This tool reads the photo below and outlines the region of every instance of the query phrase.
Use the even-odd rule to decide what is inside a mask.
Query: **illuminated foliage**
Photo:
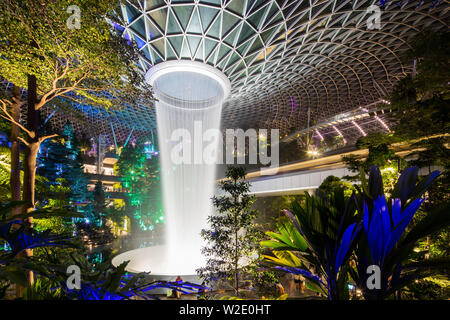
[[[341,189],[345,190],[344,191],[344,195],[348,197],[351,196],[351,195],[354,190],[354,189],[350,183],[342,180],[340,178],[333,176],[328,176],[322,183],[319,187],[318,190],[319,190],[324,194],[329,195]]]
[[[115,10],[119,7],[119,1],[115,0],[100,1],[80,0],[42,1],[38,0],[18,1],[5,0],[0,2],[2,17],[0,21],[0,50],[2,54],[0,61],[0,68],[2,76],[19,87],[26,88],[28,75],[36,75],[39,99],[36,109],[58,97],[87,104],[100,105],[106,107],[119,106],[125,101],[134,103],[137,96],[151,98],[151,92],[134,62],[137,61],[137,48],[115,33],[113,27],[105,18],[116,20]],[[71,4],[77,6],[82,17],[78,28],[68,28],[68,20],[72,14],[66,11]]]
[[[122,178],[122,186],[127,189],[128,200],[127,203],[127,208],[138,224],[140,229],[144,231],[149,230],[154,230],[157,225],[164,223],[164,218],[162,206],[162,198],[161,194],[159,158],[155,157],[148,159],[145,150],[145,143],[128,144],[122,151],[119,160],[116,165],[118,173]]]
[[[87,188],[87,179],[83,171],[83,162],[81,158],[81,148],[78,140],[74,133],[72,126],[67,122],[61,135],[56,138],[49,139],[42,144],[40,153],[38,155],[38,180],[45,179],[43,182],[38,182],[39,187],[36,193],[38,201],[38,207],[54,207],[59,208],[73,204],[78,212],[86,214],[87,218],[91,218],[92,211],[90,206],[80,206],[91,200],[91,195]],[[60,230],[66,230],[72,222],[49,218],[48,219],[37,219],[37,228],[42,230],[56,227]]]
[[[395,154],[391,146],[395,142],[399,141],[398,137],[391,134],[375,133],[359,138],[355,146],[360,149],[368,149],[368,156],[364,159],[360,159],[356,156],[344,156],[343,161],[347,166],[350,171],[357,173],[369,171],[371,166],[377,165],[380,168],[384,184],[384,190],[387,194],[392,190],[400,172],[405,166],[405,161]],[[352,181],[360,181],[360,173],[353,176],[346,176],[343,178]]]
[[[10,183],[9,179],[10,179],[11,157],[11,153],[9,148],[4,147],[0,147],[0,200],[5,201],[10,198]]]
[[[450,34],[447,30],[443,32],[423,32],[410,40],[410,49],[406,51],[403,57],[409,64],[415,61],[416,71],[414,75],[407,75],[396,84],[390,98],[392,108],[396,111],[393,116],[395,125],[392,129],[393,133],[369,135],[360,141],[360,146],[369,148],[370,163],[380,166],[383,179],[385,192],[392,189],[393,183],[400,174],[398,169],[402,169],[406,161],[402,160],[399,166],[389,145],[393,142],[401,142],[410,144],[409,149],[413,151],[408,156],[408,165],[416,166],[429,174],[436,166],[442,172],[428,190],[427,196],[412,222],[410,227],[415,227],[422,219],[449,203],[450,150],[448,144],[450,139],[448,135],[450,114],[449,101],[450,94],[448,82],[449,76]],[[448,226],[433,234],[430,234],[420,240],[416,249],[417,253],[415,259],[421,260],[432,258],[448,259],[450,255],[448,248],[450,230]],[[429,277],[436,280],[432,286],[421,280],[409,286],[409,296],[423,297],[440,294],[441,290],[433,292],[426,290],[432,290],[441,283],[438,278]],[[361,163],[352,159],[347,159],[351,169],[356,169]]]
[[[418,261],[410,258],[416,242],[425,235],[432,233],[449,225],[448,205],[440,207],[421,219],[417,224],[408,229],[411,221],[424,200],[423,196],[438,175],[438,170],[423,179],[418,179],[418,168],[413,167],[405,169],[396,184],[389,198],[384,195],[381,174],[378,167],[372,166],[368,181],[363,180],[361,187],[349,198],[344,196],[343,189],[333,193],[331,197],[323,197],[319,192],[314,196],[305,195],[307,200],[303,203],[293,203],[292,212],[286,210],[289,221],[278,224],[279,233],[267,232],[270,240],[261,242],[261,245],[272,249],[271,255],[265,256],[267,262],[284,271],[301,275],[307,278],[307,287],[332,299],[349,299],[347,284],[350,276],[362,292],[366,300],[378,300],[385,299],[415,280],[431,275],[440,274],[448,268],[449,260],[435,259]],[[379,266],[380,283],[378,288],[370,288],[368,278],[372,275],[367,271],[370,266]]]
[[[265,261],[280,270],[301,275],[306,278],[306,286],[311,290],[324,295],[331,300],[348,299],[348,261],[361,228],[361,224],[356,221],[354,217],[356,208],[353,203],[354,197],[345,197],[343,188],[335,190],[332,194],[325,196],[319,192],[311,197],[306,191],[304,202],[292,202],[291,211],[285,210],[288,220],[281,221],[277,226],[278,232],[266,232],[270,240],[262,241],[260,245],[271,249],[271,255],[264,255]]]

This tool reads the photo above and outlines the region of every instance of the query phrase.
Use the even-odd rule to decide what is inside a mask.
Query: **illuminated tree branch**
[[[36,137],[35,136],[35,133],[27,129],[22,125],[18,122],[14,120],[14,119],[11,115],[7,110],[7,106],[9,103],[9,105],[13,104],[9,101],[7,100],[1,100],[0,98],[1,110],[4,114],[0,114],[0,118],[1,117],[9,121],[15,125],[17,125],[20,129],[26,133],[32,138]]]

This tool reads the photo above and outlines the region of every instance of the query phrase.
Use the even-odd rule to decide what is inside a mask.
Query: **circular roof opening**
[[[186,61],[181,60],[164,62],[151,68],[146,75],[147,82],[152,86],[157,99],[175,107],[190,110],[199,110],[215,106],[223,102],[229,95],[231,88],[230,82],[224,74],[211,66],[200,62]]]

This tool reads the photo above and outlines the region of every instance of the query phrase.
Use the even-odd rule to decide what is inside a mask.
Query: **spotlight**
[[[319,152],[315,150],[308,150],[308,151],[307,153],[312,156],[314,157],[319,155]]]

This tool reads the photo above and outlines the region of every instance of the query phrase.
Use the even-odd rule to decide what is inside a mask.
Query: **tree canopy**
[[[404,55],[405,64],[415,62],[416,73],[404,78],[397,83],[390,98],[392,106],[396,111],[395,118],[397,123],[394,129],[396,135],[409,139],[449,132],[450,116],[450,89],[449,85],[450,73],[450,33],[448,31],[439,33],[427,32],[419,34],[410,41],[411,48]]]
[[[0,50],[2,54],[0,61],[1,76],[20,87],[27,88],[27,76],[32,75],[36,76],[38,99],[36,110],[58,97],[68,101],[73,101],[106,107],[119,106],[124,102],[135,103],[136,98],[151,98],[151,92],[137,65],[138,51],[134,44],[122,38],[114,29],[114,21],[118,21],[115,11],[119,6],[119,0],[72,0],[50,1],[32,0],[22,1],[2,0],[0,4],[2,15],[0,22]],[[69,19],[74,15],[73,11],[68,10],[69,6],[76,6],[80,13],[79,28],[71,27]]]

